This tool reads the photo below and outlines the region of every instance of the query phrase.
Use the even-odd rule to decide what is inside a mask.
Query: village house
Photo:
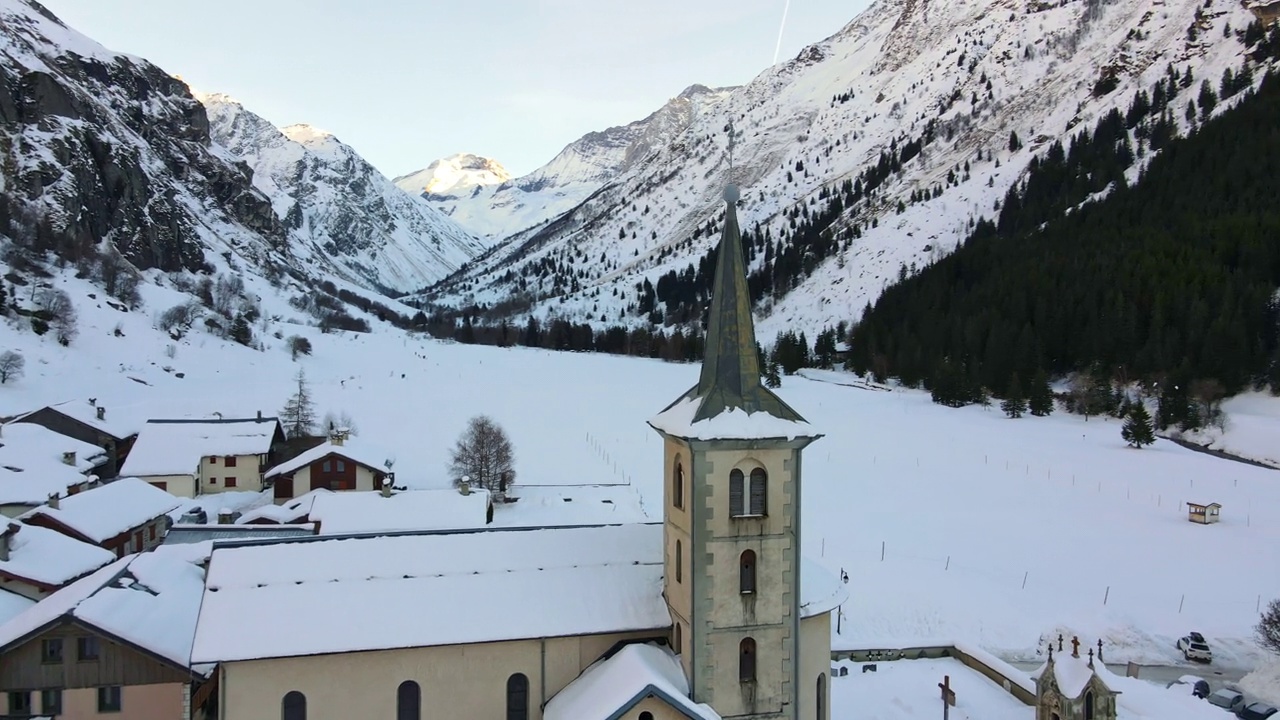
[[[320,496],[332,494],[329,489],[317,489],[280,504],[267,504],[245,510],[235,522],[242,525],[288,525],[309,524],[309,516],[315,500]]]
[[[103,479],[115,478],[137,435],[137,428],[129,424],[107,416],[107,409],[95,399],[84,401],[69,401],[44,407],[14,418],[12,422],[37,425],[57,433],[91,445],[103,451],[105,458],[98,474]]]
[[[152,419],[145,424],[121,470],[122,475],[139,478],[178,497],[193,497],[202,494],[236,491],[260,492],[263,488],[263,473],[273,460],[276,449],[284,443],[284,435],[277,418],[259,416],[255,419]]]
[[[96,545],[114,553],[118,557],[152,549],[161,543],[171,521],[166,514],[180,506],[176,497],[137,478],[124,478],[62,500],[51,496],[48,505],[37,508],[20,517],[25,524],[51,529],[78,540]]]
[[[51,496],[65,497],[85,490],[98,484],[98,476],[107,461],[107,453],[96,446],[62,435],[38,425],[10,423],[0,426],[0,513],[7,517],[15,517],[46,502]]]
[[[84,542],[46,528],[8,520],[0,531],[0,588],[34,600],[39,600],[80,578],[112,562],[116,558],[113,553],[93,544]]]
[[[195,565],[157,552],[123,558],[62,590],[0,626],[0,714],[11,716],[41,715],[69,720],[83,720],[109,714],[117,717],[201,720],[215,688],[208,680],[212,667],[192,667],[189,662],[191,643],[203,585],[203,572]]]
[[[422,718],[422,706],[450,708],[450,716],[514,720],[579,719],[829,719],[831,613],[846,599],[844,583],[800,554],[801,452],[821,434],[761,383],[735,206],[739,192],[727,188],[725,228],[719,246],[705,356],[699,383],[649,422],[664,440],[663,522],[550,528],[449,530],[267,541],[213,547],[192,650],[192,662],[217,665],[218,707],[226,720],[279,716],[283,720],[335,720],[356,717]],[[311,517],[345,495],[319,493],[312,500]],[[361,503],[396,500],[368,492]]]
[[[265,480],[274,487],[274,496],[277,502],[289,500],[318,489],[337,491],[371,491],[381,489],[384,480],[388,475],[391,458],[388,454],[358,441],[348,440],[343,434],[333,434],[329,441],[305,451],[295,457],[272,468],[265,474]]]

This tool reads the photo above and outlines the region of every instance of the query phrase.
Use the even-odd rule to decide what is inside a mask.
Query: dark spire
[[[749,413],[764,412],[782,419],[804,422],[803,418],[761,383],[759,359],[757,355],[749,291],[747,287],[745,264],[735,206],[739,198],[738,188],[732,184],[727,186],[724,195],[726,202],[724,229],[720,240],[710,307],[704,358],[699,383],[685,396],[701,398],[694,422],[714,417],[727,409],[738,407]]]

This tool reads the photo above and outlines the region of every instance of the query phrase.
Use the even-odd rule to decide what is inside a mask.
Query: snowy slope
[[[498,161],[468,153],[459,153],[433,162],[423,169],[394,179],[395,184],[403,190],[415,195],[447,195],[462,196],[478,186],[497,185],[511,179],[511,175]]]
[[[1198,91],[1202,77],[1215,84],[1224,69],[1242,63],[1242,47],[1234,33],[1253,20],[1236,0],[1067,0],[1058,4],[1009,0],[881,0],[836,34],[733,91],[706,97],[686,125],[552,224],[513,237],[427,297],[446,306],[533,297],[533,315],[614,321],[636,298],[636,284],[698,261],[713,244],[716,233],[696,232],[721,215],[720,189],[728,179],[727,127],[731,121],[738,135],[733,179],[743,187],[739,216],[745,229],[757,224],[777,240],[791,225],[790,213],[814,212],[826,204],[818,196],[872,166],[891,145],[922,137],[928,121],[936,121],[936,139],[881,186],[874,196],[845,211],[833,228],[843,245],[776,305],[759,307],[761,336],[769,340],[781,328],[812,330],[854,318],[889,282],[953,249],[977,218],[989,216],[1036,152],[1074,128],[1086,128],[1111,107],[1126,108],[1137,88],[1147,90],[1169,65],[1193,69],[1197,81],[1170,104],[1180,111]],[[529,266],[547,261],[568,269],[575,282],[538,275]],[[1099,98],[1091,93],[1104,69],[1116,75],[1117,89]],[[898,202],[937,186],[946,191],[897,213]],[[1009,139],[1016,131],[1024,147],[1011,153]],[[508,222],[498,234],[522,229],[522,222]],[[855,224],[863,230],[858,240],[845,232]],[[628,312],[628,322],[644,322]]]
[[[199,94],[209,116],[212,137],[254,170],[254,185],[268,196],[286,228],[311,242],[357,278],[374,287],[403,292],[420,288],[445,277],[484,248],[477,240],[423,201],[404,193],[354,151],[331,134],[306,125],[294,125],[280,130],[224,94]]]
[[[728,91],[693,85],[647,118],[626,125],[588,134],[568,145],[546,165],[525,176],[498,183],[460,183],[454,188],[425,189],[425,198],[472,233],[497,241],[521,231],[539,227],[577,206],[606,184],[668,146],[687,129],[702,107],[726,95]],[[422,175],[429,169],[396,180],[405,191],[422,192]]]

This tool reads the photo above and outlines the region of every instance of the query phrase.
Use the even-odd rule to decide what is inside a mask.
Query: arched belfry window
[[[744,499],[744,476],[741,470],[735,469],[730,472],[730,486],[729,491],[730,517],[743,517],[746,513]]]
[[[306,697],[301,692],[295,691],[290,691],[284,695],[282,702],[282,710],[281,714],[282,720],[306,720],[307,709],[306,706]]]
[[[743,552],[740,557],[740,592],[744,594],[754,593],[756,590],[756,553],[752,550],[748,549]]]
[[[826,720],[827,716],[827,711],[826,707],[827,703],[825,673],[818,675],[816,686],[816,720]]]
[[[767,472],[762,468],[757,467],[751,471],[748,514],[755,516],[763,516],[767,514],[767,491],[768,479]]]
[[[754,682],[756,679],[756,642],[751,638],[745,638],[740,642],[739,663],[739,676],[740,682]]]
[[[675,578],[676,582],[678,583],[682,582],[682,560],[683,556],[681,540],[677,539],[675,545],[675,556],[674,560]]]
[[[507,707],[506,720],[528,720],[529,692],[528,679],[523,673],[517,673],[510,676],[507,682]]]
[[[396,716],[397,720],[420,720],[421,714],[421,695],[420,686],[415,681],[405,681],[400,684],[397,691],[397,707]]]
[[[684,502],[685,482],[683,466],[679,455],[677,455],[673,473],[672,488],[674,508],[684,509]]]

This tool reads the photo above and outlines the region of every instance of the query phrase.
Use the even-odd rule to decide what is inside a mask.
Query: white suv
[[[1202,661],[1208,663],[1212,662],[1212,652],[1204,638],[1199,632],[1193,632],[1179,639],[1176,644],[1177,649],[1182,650],[1185,660],[1191,660]]]

